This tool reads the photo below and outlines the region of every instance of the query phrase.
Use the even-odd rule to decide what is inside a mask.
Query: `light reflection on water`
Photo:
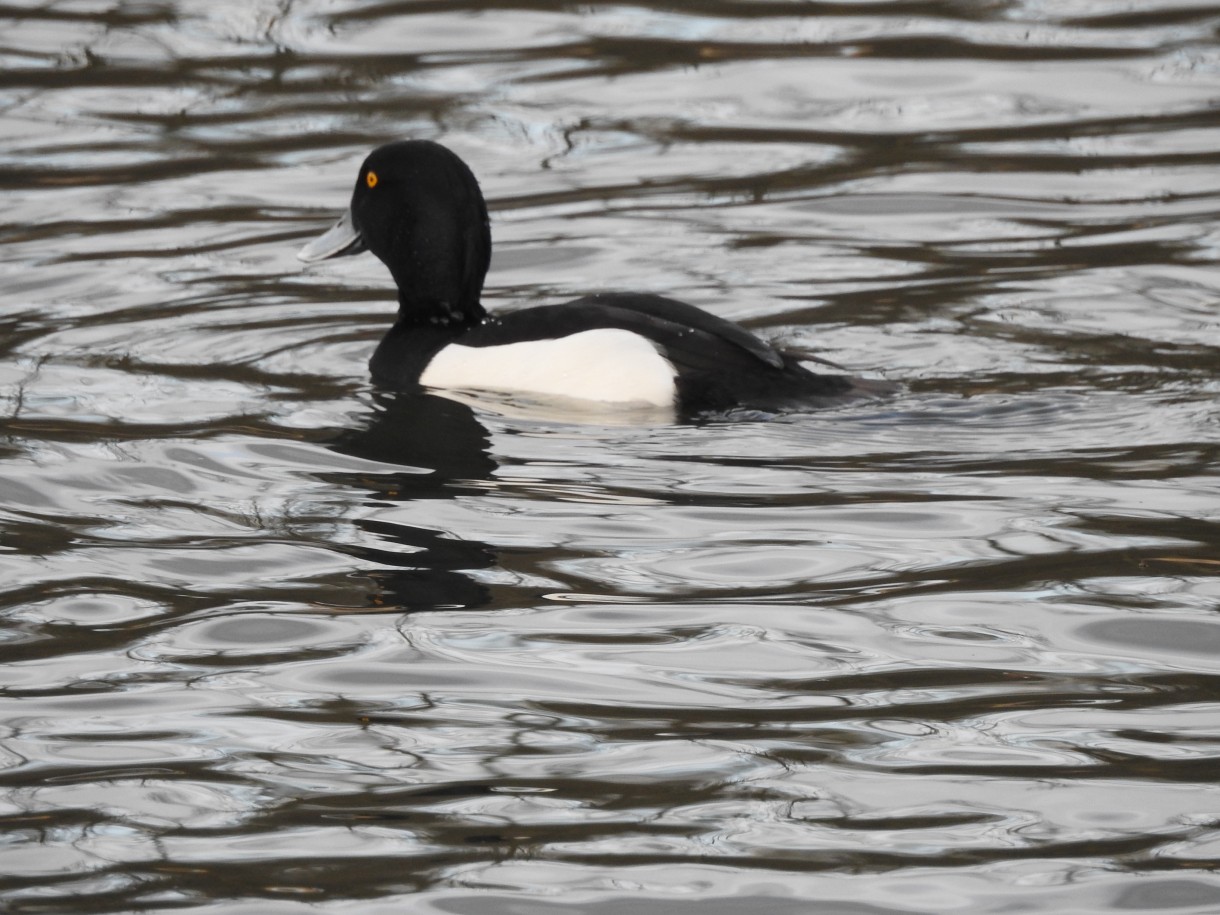
[[[2,672],[0,892],[11,912],[416,910],[437,913],[808,912],[810,899],[832,912],[1211,912],[1220,907],[1217,861],[1217,364],[1217,15],[1204,5],[699,3],[682,7],[318,2],[10,5],[4,9],[0,285]],[[345,203],[353,170],[369,146],[406,135],[442,139],[470,161],[490,199],[497,250],[486,299],[494,309],[628,285],[694,301],[767,336],[904,385],[891,401],[775,420],[676,426],[639,416],[611,420],[372,391],[363,367],[393,308],[384,269],[370,257],[303,271],[292,253]]]

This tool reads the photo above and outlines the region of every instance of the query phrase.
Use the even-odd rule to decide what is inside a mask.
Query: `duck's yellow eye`
[[[376,172],[370,170],[366,175],[366,183],[369,188],[375,188],[379,180]]]

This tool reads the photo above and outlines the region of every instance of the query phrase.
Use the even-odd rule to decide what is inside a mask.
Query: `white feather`
[[[470,347],[454,344],[444,347],[429,363],[420,377],[421,384],[435,388],[531,393],[611,403],[672,406],[675,400],[674,367],[647,338],[623,329],[603,328],[581,332],[560,338],[482,347]]]

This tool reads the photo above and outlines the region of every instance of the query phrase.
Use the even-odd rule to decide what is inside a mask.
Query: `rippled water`
[[[633,3],[80,2],[0,5],[0,291],[2,656],[0,885],[6,912],[430,912],[466,915],[1126,912],[1220,912],[1220,423],[1220,47],[1220,8],[1190,0]],[[905,386],[892,400],[777,420],[691,425],[593,420],[374,391],[364,364],[394,310],[387,273],[372,257],[304,269],[292,255],[340,211],[365,150],[401,136],[439,138],[469,160],[489,196],[497,248],[486,303],[497,309],[623,286],[683,297],[776,339]]]

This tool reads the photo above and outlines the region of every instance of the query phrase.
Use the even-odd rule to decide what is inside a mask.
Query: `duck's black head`
[[[485,314],[478,300],[490,259],[491,245],[486,206],[475,177],[465,163],[445,147],[429,141],[415,140],[386,144],[371,152],[360,168],[348,212],[330,231],[303,248],[298,257],[309,262],[371,250],[389,269],[398,287],[401,322],[477,323]]]

